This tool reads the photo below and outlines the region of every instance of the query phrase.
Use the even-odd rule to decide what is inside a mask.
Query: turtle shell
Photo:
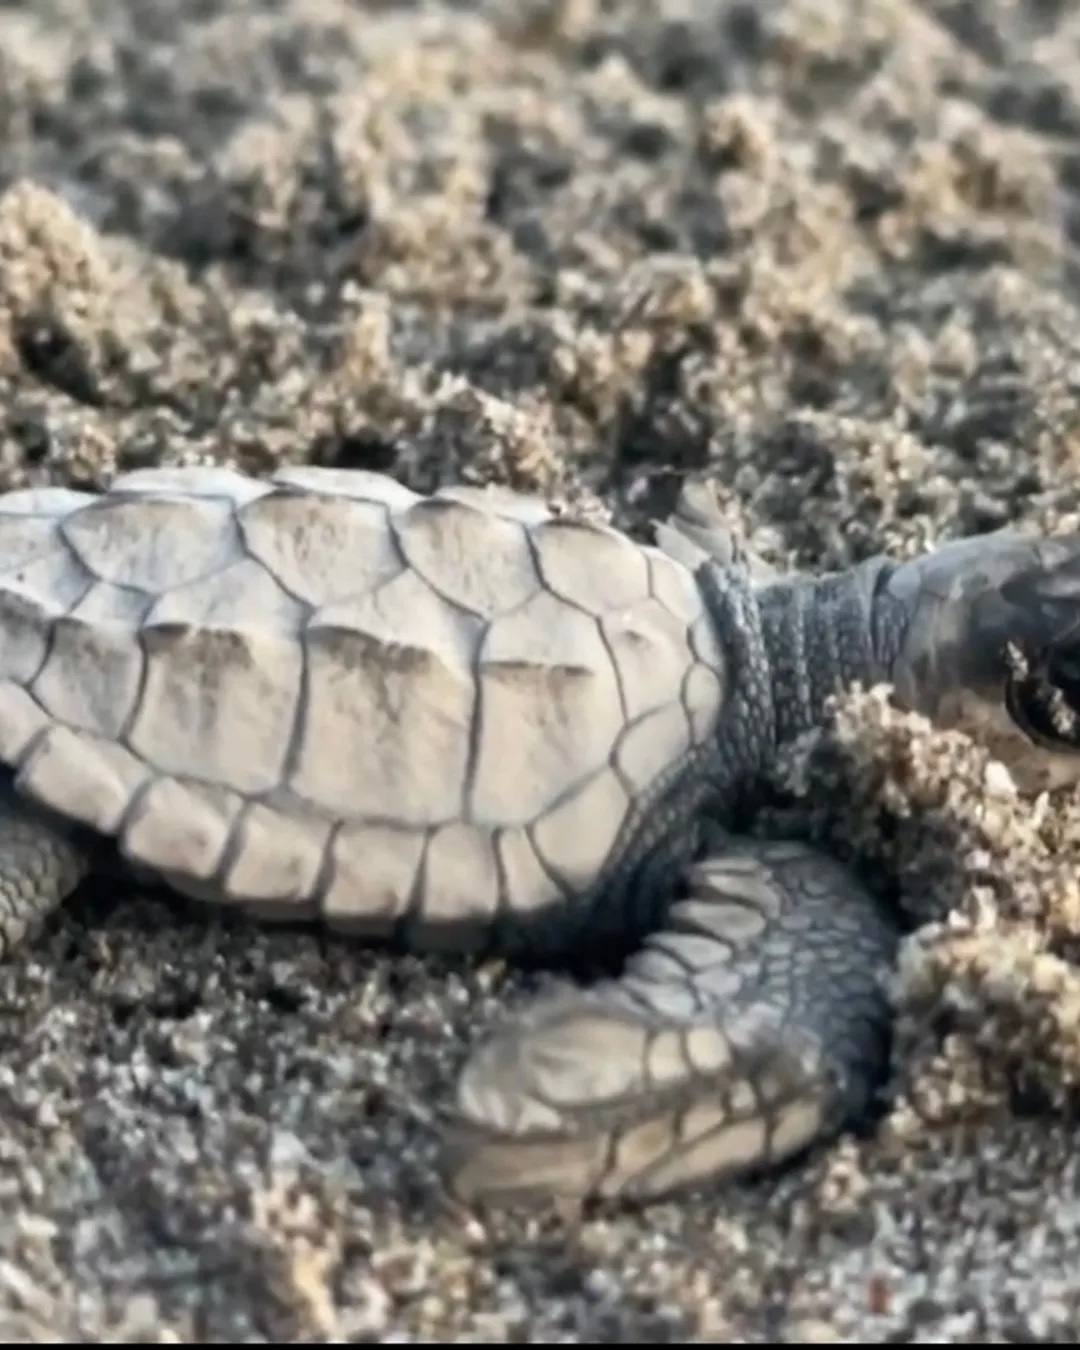
[[[0,752],[22,794],[52,811],[115,840],[123,857],[187,893],[284,917],[320,916],[333,926],[382,937],[406,926],[432,945],[442,930],[486,932],[493,924],[562,904],[600,882],[659,784],[678,772],[707,744],[724,702],[722,655],[689,566],[606,527],[557,518],[540,502],[499,491],[453,488],[422,498],[386,476],[365,472],[292,467],[263,482],[218,468],[145,470],[120,477],[100,496],[55,489],[21,490],[0,498]]]

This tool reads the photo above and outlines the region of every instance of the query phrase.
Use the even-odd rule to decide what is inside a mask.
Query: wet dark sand
[[[283,459],[379,467],[420,488],[460,478],[497,481],[602,508],[634,530],[670,504],[682,472],[709,473],[751,541],[780,562],[835,566],[883,548],[903,551],[1010,522],[1074,525],[1080,517],[1080,11],[1061,0],[746,0],[518,0],[432,5],[311,0],[10,0],[0,5],[0,479],[94,485],[133,465],[223,461],[262,473]],[[1069,1339],[1080,1332],[1080,1229],[1071,1094],[1079,1078],[1080,801],[1032,808],[990,795],[979,750],[854,700],[815,754],[846,787],[831,810],[787,819],[850,850],[919,920],[899,981],[894,1104],[871,1138],[825,1149],[784,1177],[572,1227],[554,1216],[474,1222],[448,1210],[434,1176],[431,1120],[468,1046],[526,983],[492,970],[379,956],[311,934],[268,930],[104,882],[83,894],[35,947],[0,971],[0,1336],[31,1339],[948,1340]]]

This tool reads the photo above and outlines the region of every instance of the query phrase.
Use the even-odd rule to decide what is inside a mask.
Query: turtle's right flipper
[[[642,1200],[782,1162],[863,1115],[887,1061],[889,1007],[882,977],[895,958],[899,929],[847,871],[800,844],[753,842],[691,869],[690,891],[617,982],[547,998],[480,1048],[465,1067],[445,1144],[448,1182],[464,1202],[613,1197]]]

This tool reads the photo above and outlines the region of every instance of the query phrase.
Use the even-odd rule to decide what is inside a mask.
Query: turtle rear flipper
[[[585,991],[570,990],[545,999],[482,1046],[465,1067],[446,1139],[446,1168],[450,1185],[462,1200],[622,1198],[639,1201],[779,1164],[863,1116],[886,1063],[888,1002],[881,977],[894,960],[899,930],[845,870],[800,844],[746,844],[692,867],[688,897],[673,907],[668,924],[632,959],[620,980]]]
[[[13,955],[37,934],[48,917],[64,903],[91,871],[91,847],[79,831],[67,827],[18,797],[8,783],[0,786],[0,958]]]

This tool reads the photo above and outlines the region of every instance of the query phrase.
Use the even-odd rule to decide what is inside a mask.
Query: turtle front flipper
[[[575,1201],[597,1196],[639,1201],[781,1163],[864,1115],[887,1062],[889,1006],[882,978],[895,959],[899,927],[844,869],[800,844],[748,842],[690,868],[687,893],[617,981],[544,999],[480,1048],[465,1067],[446,1141],[446,1178],[458,1197],[468,1203],[528,1199]]]
[[[666,521],[654,522],[654,534],[657,545],[668,555],[695,572],[703,561],[712,560],[724,568],[743,565],[758,585],[777,578],[777,569],[763,558],[747,549],[734,535],[720,510],[715,496],[704,482],[686,478],[682,485],[674,511]]]

